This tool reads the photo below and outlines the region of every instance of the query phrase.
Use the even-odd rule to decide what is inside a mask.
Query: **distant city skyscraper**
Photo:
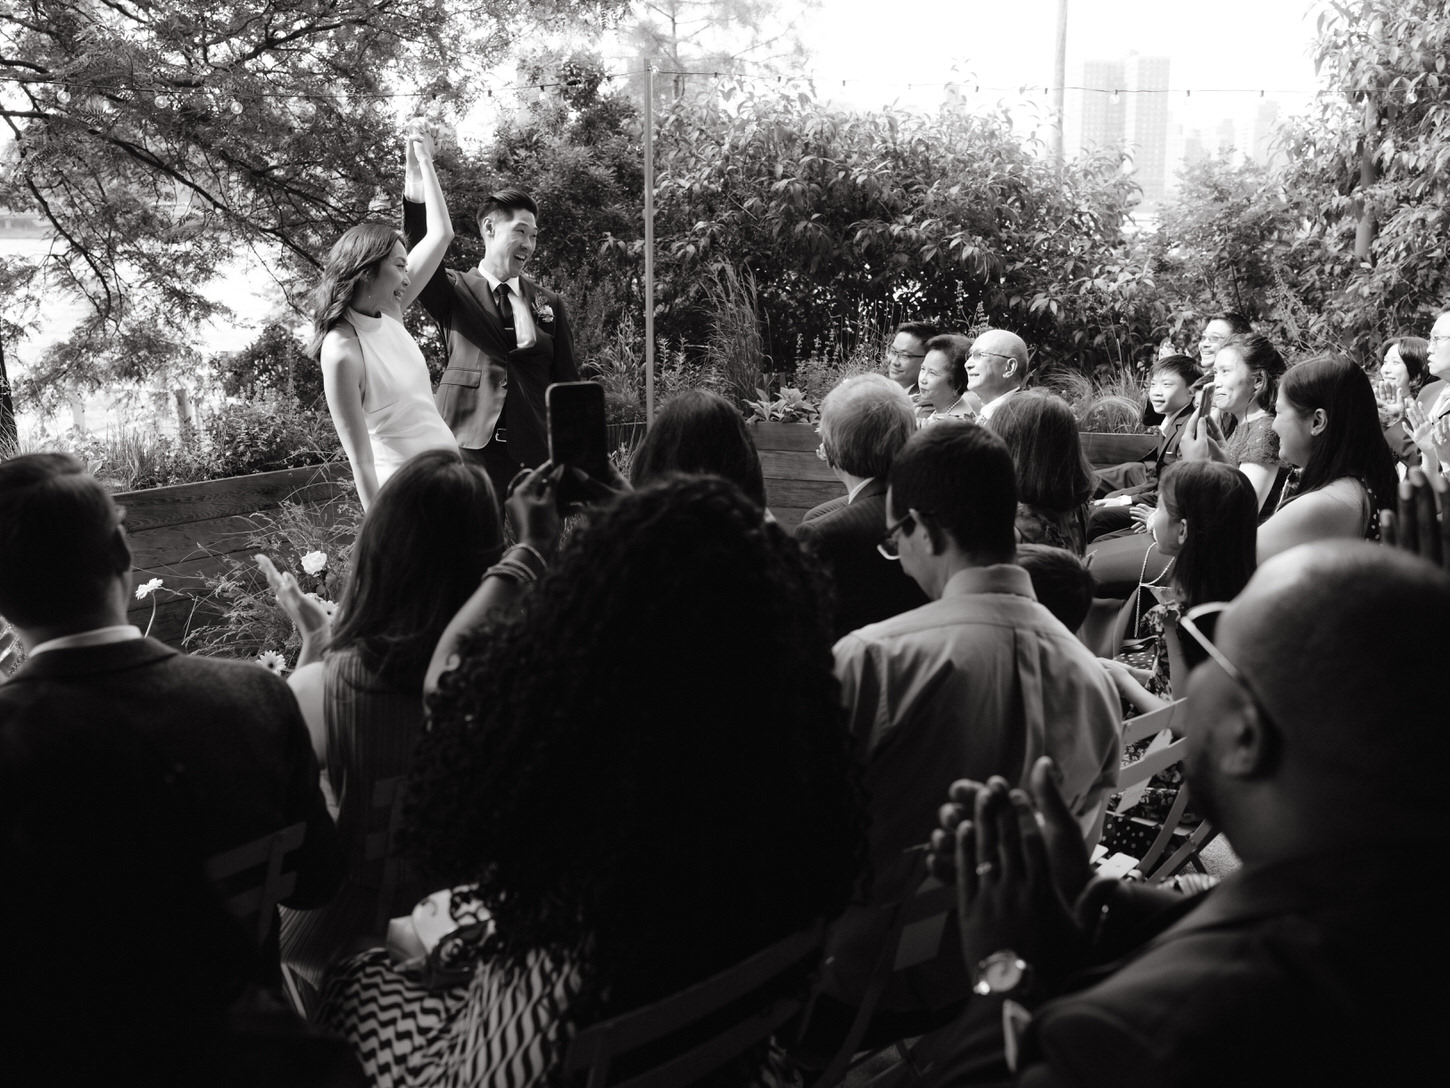
[[[1089,60],[1083,66],[1081,104],[1080,149],[1086,151],[1120,147],[1133,158],[1136,179],[1146,204],[1158,204],[1163,200],[1167,178],[1169,58],[1129,54],[1122,60]]]

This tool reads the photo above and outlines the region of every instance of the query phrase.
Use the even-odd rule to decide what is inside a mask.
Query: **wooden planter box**
[[[761,460],[768,506],[779,522],[788,530],[793,530],[807,511],[824,502],[845,494],[845,487],[826,463],[815,454],[821,440],[813,425],[802,423],[772,423],[752,422],[748,426]]]
[[[813,425],[801,423],[753,423],[747,424],[762,462],[768,507],[783,526],[792,531],[808,510],[821,503],[844,494],[845,488],[825,462],[815,455],[820,439]],[[1083,431],[1081,439],[1085,455],[1096,468],[1143,459],[1155,450],[1159,437],[1158,433],[1126,434]]]
[[[246,560],[255,550],[245,542],[259,527],[253,515],[278,508],[284,500],[317,505],[327,504],[349,493],[350,469],[345,462],[116,494],[115,501],[126,509],[125,525],[133,554],[133,569],[136,585],[158,576],[164,580],[150,634],[179,648],[198,598],[205,592],[205,577],[225,571],[227,558]],[[145,631],[152,614],[152,600],[131,601],[127,619]],[[168,590],[190,595],[180,598]]]

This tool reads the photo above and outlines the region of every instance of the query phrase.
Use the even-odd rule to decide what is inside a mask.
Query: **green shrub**
[[[205,420],[203,426],[213,479],[324,463],[341,459],[341,444],[327,411],[302,409],[278,400],[226,405]]]

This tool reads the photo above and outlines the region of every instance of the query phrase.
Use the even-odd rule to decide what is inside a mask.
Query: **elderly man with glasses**
[[[1244,865],[1210,891],[1186,898],[1161,888],[1090,876],[1086,854],[1045,761],[1032,774],[1031,798],[1001,781],[955,783],[933,839],[933,871],[959,882],[963,952],[982,998],[958,1026],[941,1034],[953,1044],[936,1068],[943,1084],[1002,1083],[1012,1072],[1020,1085],[1412,1084],[1450,1055],[1444,1030],[1450,1006],[1442,981],[1450,967],[1442,889],[1424,874],[1450,847],[1441,793],[1411,769],[1450,764],[1441,675],[1450,653],[1450,579],[1428,562],[1382,545],[1338,542],[1303,545],[1264,564],[1234,603],[1195,607],[1179,627],[1200,658],[1188,682],[1185,773],[1195,807],[1223,831]],[[1381,653],[1385,631],[1416,632],[1391,658]]]
[[[921,588],[929,603],[843,637],[833,650],[852,732],[866,760],[865,783],[871,798],[870,860],[874,876],[869,905],[851,909],[833,931],[827,993],[842,1003],[856,1003],[883,941],[881,906],[912,894],[916,869],[910,848],[927,841],[946,790],[955,778],[998,775],[1022,784],[1038,757],[1050,754],[1059,766],[1069,809],[1087,830],[1116,782],[1121,752],[1119,700],[1098,660],[1035,598],[1030,577],[1015,561],[1016,477],[1003,440],[983,427],[964,425],[927,427],[912,437],[891,465],[881,547]],[[910,1031],[910,1013],[947,1008],[967,997],[969,980],[948,939],[936,959],[896,974],[879,1005]]]
[[[967,389],[981,401],[982,407],[979,416],[982,422],[987,422],[1000,404],[1024,387],[1028,376],[1029,362],[1027,345],[1018,335],[1005,330],[989,329],[977,336],[973,342],[967,361]]]

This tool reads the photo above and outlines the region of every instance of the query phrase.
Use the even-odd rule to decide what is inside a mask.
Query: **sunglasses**
[[[1217,619],[1228,606],[1228,602],[1210,602],[1193,607],[1180,616],[1178,622],[1179,630],[1189,635],[1195,644],[1229,676],[1232,681],[1246,693],[1266,723],[1273,725],[1273,718],[1256,689],[1243,670],[1222,652],[1212,640]]]

